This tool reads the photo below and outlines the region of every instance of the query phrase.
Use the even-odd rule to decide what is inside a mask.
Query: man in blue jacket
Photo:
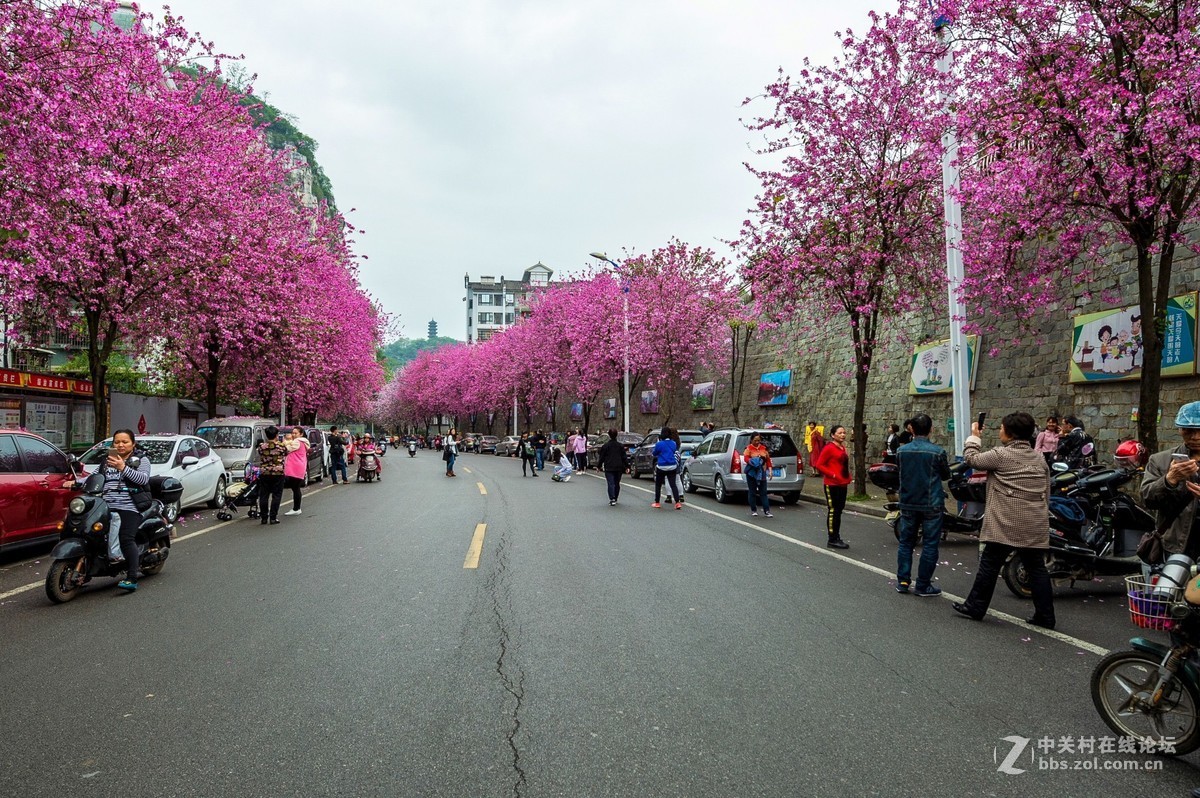
[[[914,439],[898,449],[897,456],[900,471],[899,540],[896,590],[900,593],[912,592],[921,597],[938,596],[942,591],[931,582],[937,563],[945,499],[942,482],[950,477],[947,455],[943,448],[931,443],[928,437],[932,428],[932,419],[924,413],[915,415],[910,421]],[[911,586],[911,571],[913,551],[919,530],[922,537],[922,552],[919,563],[916,585]]]

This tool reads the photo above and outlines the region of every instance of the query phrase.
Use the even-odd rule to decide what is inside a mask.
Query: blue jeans
[[[535,457],[536,467],[538,471],[544,470],[544,458],[545,452],[544,448],[535,448]]]
[[[453,472],[453,468],[456,458],[456,454],[451,454],[449,458],[446,462],[446,473],[449,474]]]
[[[337,484],[338,481],[337,476],[338,471],[340,470],[343,482],[348,482],[347,467],[345,456],[331,456],[331,462],[330,471],[333,483]]]
[[[943,512],[939,510],[901,510],[898,521],[899,527],[899,542],[897,558],[897,583],[910,582],[913,551],[919,528],[923,539],[915,588],[919,590],[927,588],[930,584],[937,564],[939,547],[942,530]]]
[[[605,471],[605,475],[607,484],[608,494],[610,501],[618,501],[622,475],[621,471]]]
[[[765,476],[758,478],[747,475],[746,480],[749,504],[752,511],[756,510],[760,504],[764,512],[770,512],[769,500],[767,494],[767,481]]]

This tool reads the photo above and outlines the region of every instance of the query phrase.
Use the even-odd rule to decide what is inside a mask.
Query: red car
[[[23,431],[0,429],[0,550],[36,542],[54,540],[58,535],[57,525],[66,517],[68,503],[80,493],[75,489],[76,477],[65,453],[39,435]]]

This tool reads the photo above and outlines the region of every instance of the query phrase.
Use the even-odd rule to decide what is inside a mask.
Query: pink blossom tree
[[[1186,232],[1197,223],[1200,175],[1200,6],[1178,0],[966,0],[943,4],[952,24],[962,89],[958,120],[965,141],[963,186],[967,219],[983,220],[980,234],[967,233],[967,264],[974,269],[966,290],[990,311],[1023,313],[1062,296],[1058,289],[1076,279],[1069,269],[1077,257],[1084,260],[1084,280],[1100,290],[1117,287],[1099,265],[1123,250],[1134,253],[1142,330],[1143,363],[1139,396],[1139,438],[1153,450],[1157,447],[1157,420],[1167,301],[1177,287],[1174,261],[1181,247],[1192,247]],[[997,279],[997,262],[1006,264],[1006,272]]]
[[[930,26],[911,15],[873,16],[869,30],[861,37],[845,33],[841,57],[831,67],[806,64],[796,80],[784,76],[766,88],[766,98],[774,104],[773,115],[751,121],[749,128],[775,136],[762,154],[782,159],[781,169],[750,169],[764,185],[753,218],[745,223],[740,248],[746,260],[743,273],[753,292],[758,310],[769,321],[797,326],[811,335],[827,335],[833,323],[843,324],[853,344],[854,431],[862,430],[867,386],[885,324],[940,291],[944,284],[939,268],[942,237],[939,154],[931,128],[938,120],[935,85],[914,55],[930,50],[934,42]],[[855,434],[855,487],[860,494],[865,490],[867,452],[863,435]]]

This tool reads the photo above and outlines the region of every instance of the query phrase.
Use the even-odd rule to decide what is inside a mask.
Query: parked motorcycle
[[[356,473],[356,481],[374,482],[377,479],[379,470],[379,462],[375,453],[371,452],[360,452],[358,469]]]
[[[950,479],[946,482],[949,493],[958,503],[958,512],[944,511],[942,540],[951,532],[978,537],[982,525],[986,488],[986,473],[973,473],[965,463],[950,464]],[[883,506],[887,512],[885,520],[891,527],[895,536],[899,540],[899,466],[891,463],[878,463],[868,467],[868,477],[872,483],[886,491],[888,502]],[[920,530],[916,545],[920,545]]]
[[[1065,489],[1065,498],[1051,498],[1050,547],[1046,557],[1046,566],[1052,581],[1069,580],[1071,587],[1078,581],[1092,581],[1098,576],[1121,576],[1140,573],[1142,564],[1136,555],[1138,541],[1144,533],[1155,528],[1155,519],[1119,489],[1140,474],[1138,470],[1117,468],[1092,471],[1059,473],[1052,479],[1056,488]],[[1002,570],[1005,583],[1014,594],[1022,598],[1032,598],[1032,592],[1026,569],[1019,557],[1010,556]]]
[[[1188,578],[1186,591],[1169,586],[1165,589],[1139,575],[1126,578],[1130,614],[1134,623],[1143,628],[1169,632],[1169,646],[1141,637],[1130,639],[1131,650],[1115,651],[1102,658],[1091,673],[1090,689],[1094,705],[1106,725],[1119,736],[1132,738],[1162,754],[1185,755],[1200,747],[1200,674],[1197,653],[1200,648],[1200,592],[1195,574]]]
[[[82,486],[83,495],[70,500],[67,517],[60,524],[60,540],[51,553],[52,563],[47,573],[45,588],[48,598],[55,603],[63,603],[75,598],[79,589],[97,577],[116,577],[126,570],[124,564],[110,565],[108,538],[110,526],[110,509],[103,497],[105,478],[99,471],[87,477]],[[154,575],[161,571],[169,554],[172,524],[167,520],[165,506],[178,500],[183,491],[182,483],[171,477],[151,477],[150,490],[153,500],[151,506],[143,512],[136,539],[140,549],[139,570],[143,575]]]
[[[415,441],[409,441],[407,448],[410,458],[415,457],[417,449],[417,445]]]

